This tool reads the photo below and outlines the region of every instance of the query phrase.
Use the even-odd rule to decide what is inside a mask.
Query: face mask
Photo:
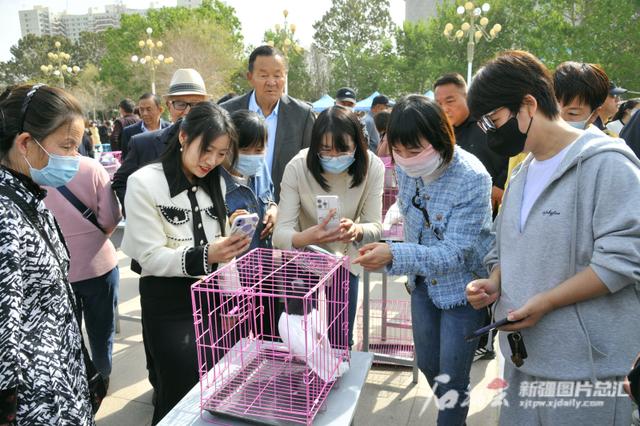
[[[356,152],[349,154],[341,155],[337,157],[328,157],[320,156],[320,159],[323,170],[328,173],[337,174],[343,173],[345,171],[353,164],[355,160],[354,156]]]
[[[584,130],[585,129],[587,124],[587,120],[583,120],[581,121],[566,121],[566,123],[575,128],[580,130]]]
[[[237,163],[235,167],[238,172],[245,176],[254,176],[260,171],[263,164],[265,160],[265,156],[262,154],[252,155],[244,154],[240,154]]]
[[[518,127],[518,122],[516,116],[510,118],[507,122],[500,127],[487,133],[487,143],[490,149],[495,152],[495,153],[504,157],[512,157],[522,152],[524,148],[528,133],[532,123],[532,116],[526,133],[522,133]]]
[[[56,188],[67,184],[76,174],[79,168],[80,156],[62,156],[48,153],[40,144],[37,140],[33,139],[38,145],[49,157],[48,164],[42,169],[37,169],[33,168],[26,157],[24,157],[29,167],[30,174],[33,181],[40,185],[52,187]]]
[[[607,128],[617,134],[619,134],[624,126],[624,125],[621,120],[617,120],[615,121],[609,122],[606,126]]]
[[[417,178],[423,176],[428,176],[434,173],[442,163],[441,155],[430,144],[419,154],[412,157],[406,158],[399,155],[394,155],[394,160],[403,171],[409,176],[413,178]]]

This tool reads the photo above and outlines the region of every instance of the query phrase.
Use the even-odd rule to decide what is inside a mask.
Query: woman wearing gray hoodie
[[[508,385],[500,416],[500,425],[630,425],[632,405],[621,390],[624,377],[640,346],[640,205],[640,161],[621,140],[608,137],[598,130],[576,130],[560,118],[550,73],[539,60],[527,52],[508,51],[486,64],[477,74],[470,89],[468,100],[472,114],[481,118],[478,125],[487,133],[489,147],[503,155],[512,156],[524,151],[530,154],[514,172],[495,225],[496,244],[484,260],[491,273],[489,278],[473,281],[467,285],[467,299],[477,310],[495,302],[495,318],[508,318],[512,323],[500,329],[500,347],[506,359],[505,378]]]

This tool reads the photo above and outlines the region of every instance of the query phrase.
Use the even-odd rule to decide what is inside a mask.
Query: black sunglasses
[[[196,104],[198,102],[194,103],[191,103],[183,101],[176,100],[172,101],[171,102],[171,103],[176,111],[183,111],[188,108],[190,108]]]
[[[434,230],[431,226],[430,218],[427,209],[422,207],[419,202],[420,198],[419,189],[416,184],[416,190],[415,194],[412,198],[412,203],[413,207],[421,211],[422,213],[427,227],[430,228],[438,240],[442,240],[443,238],[439,233]]]

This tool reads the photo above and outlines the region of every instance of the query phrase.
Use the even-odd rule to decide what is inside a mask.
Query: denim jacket
[[[255,176],[250,176],[247,185],[240,184],[229,172],[224,169],[221,170],[221,175],[224,177],[226,185],[226,192],[225,199],[228,215],[239,209],[244,209],[251,213],[257,213],[260,219],[258,226],[250,245],[249,249],[260,248],[272,248],[271,237],[261,240],[259,236],[264,228],[263,220],[269,205],[274,203],[273,185],[265,162]]]
[[[476,157],[456,146],[453,159],[438,178],[424,185],[422,178],[410,178],[398,166],[396,169],[399,189],[398,204],[404,219],[404,242],[390,244],[393,257],[392,263],[387,266],[387,271],[394,275],[408,274],[410,287],[415,288],[416,276],[422,276],[430,297],[438,308],[447,309],[466,304],[465,290],[466,284],[475,279],[488,276],[482,260],[488,252],[495,237],[491,230],[492,212],[490,199],[491,179],[487,171]],[[419,194],[418,204],[428,212],[431,226],[427,227],[423,212],[412,204],[417,186]]]

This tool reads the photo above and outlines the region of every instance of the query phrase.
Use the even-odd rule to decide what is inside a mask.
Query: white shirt
[[[566,147],[555,155],[547,160],[539,161],[533,158],[529,165],[525,181],[520,217],[520,231],[522,231],[528,216],[534,203],[548,184],[552,176],[558,168],[573,143]]]

